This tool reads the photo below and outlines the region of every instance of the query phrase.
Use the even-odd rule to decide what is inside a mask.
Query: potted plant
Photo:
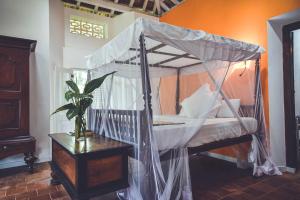
[[[96,79],[94,79],[86,83],[83,91],[81,93],[76,83],[72,80],[70,80],[66,81],[67,86],[68,84],[69,89],[65,94],[65,98],[67,102],[71,102],[58,108],[52,114],[52,115],[59,112],[67,110],[66,111],[66,117],[70,120],[75,117],[75,129],[74,133],[75,137],[75,140],[79,140],[80,136],[81,137],[85,138],[86,126],[86,122],[85,115],[87,108],[91,105],[93,101],[93,97],[92,92],[96,89],[100,87],[106,78],[110,75],[114,74],[116,72],[113,72]]]

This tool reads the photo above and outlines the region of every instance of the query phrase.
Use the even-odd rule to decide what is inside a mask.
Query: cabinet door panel
[[[11,48],[0,47],[0,139],[22,135],[27,135],[29,131],[29,75],[29,63],[28,61],[29,53],[23,49]]]
[[[0,129],[17,129],[19,128],[19,124],[20,118],[19,113],[20,107],[19,109],[19,104],[18,100],[8,101],[0,100]]]

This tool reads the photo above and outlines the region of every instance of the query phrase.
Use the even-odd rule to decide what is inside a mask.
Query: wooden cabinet
[[[37,41],[5,36],[0,36],[0,159],[17,154],[24,153],[25,157],[24,160],[32,172],[35,159],[34,153],[35,149],[35,139],[29,134],[29,63],[30,53],[34,52]]]
[[[63,133],[59,133],[55,134],[50,134],[52,141],[52,160],[51,164],[52,170],[53,183],[61,182],[69,193],[72,199],[85,199],[124,188],[128,186],[128,155],[131,145],[119,142],[105,137],[99,136],[88,137],[86,143],[83,141],[75,142],[74,137]]]

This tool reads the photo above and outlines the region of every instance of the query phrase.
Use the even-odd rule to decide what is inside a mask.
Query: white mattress
[[[183,124],[177,124],[157,126],[153,126],[154,135],[157,141],[159,150],[164,150],[179,147],[186,144],[188,139],[188,147],[192,147],[199,146],[204,144],[229,138],[233,138],[242,136],[242,135],[255,133],[257,128],[257,123],[256,119],[249,117],[243,117],[241,118],[247,130],[245,130],[241,127],[240,123],[237,118],[210,118],[202,121],[198,119],[194,119],[176,115],[171,116],[167,115],[161,116],[154,116],[154,121],[170,122],[177,123],[185,123]],[[196,127],[203,122],[203,124],[200,129]]]

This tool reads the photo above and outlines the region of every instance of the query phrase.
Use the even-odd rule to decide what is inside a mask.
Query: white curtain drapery
[[[237,68],[236,66],[248,60],[258,60],[263,49],[259,46],[205,33],[201,31],[195,31],[143,19],[139,19],[110,42],[87,58],[91,79],[96,78],[116,70],[115,75],[106,80],[104,84],[95,93],[96,102],[89,111],[89,128],[99,134],[133,145],[133,151],[130,158],[129,188],[118,192],[120,199],[143,199],[147,200],[192,199],[192,194],[189,170],[188,155],[189,149],[209,143],[232,138],[238,138],[249,134],[253,136],[250,160],[254,166],[254,175],[269,174],[281,174],[272,162],[266,150],[264,140],[267,132],[264,120],[258,66]],[[178,111],[180,101],[183,112],[179,116]]]

